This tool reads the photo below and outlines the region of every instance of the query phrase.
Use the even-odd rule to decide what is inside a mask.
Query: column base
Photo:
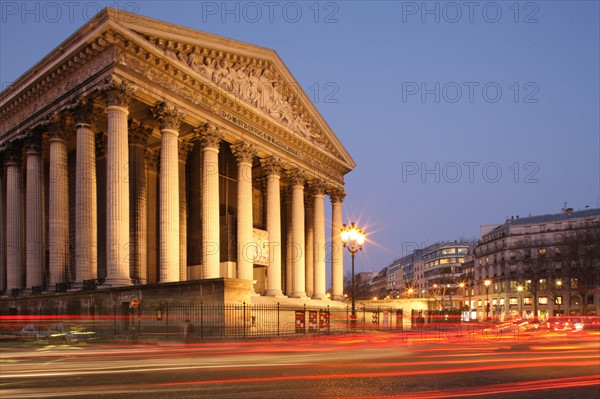
[[[267,290],[265,296],[274,297],[284,297],[282,290]]]
[[[324,294],[313,294],[311,298],[317,300],[323,300],[328,299],[326,295],[326,294],[322,293]]]
[[[289,295],[290,298],[306,299],[309,299],[305,292],[294,292]]]
[[[109,278],[107,277],[104,282],[100,287],[105,288],[115,287],[120,286],[128,286],[132,285],[132,280],[129,278]]]

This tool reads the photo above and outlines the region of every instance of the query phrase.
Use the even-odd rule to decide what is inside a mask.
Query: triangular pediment
[[[195,74],[197,78],[208,82],[225,94],[255,109],[278,125],[290,131],[308,145],[316,147],[332,156],[351,170],[356,164],[279,57],[273,50],[140,16],[134,16],[112,9],[107,9],[109,19],[139,40],[143,41],[160,51],[173,63],[187,72]]]

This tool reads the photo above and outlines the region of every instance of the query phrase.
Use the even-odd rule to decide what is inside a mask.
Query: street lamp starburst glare
[[[363,249],[366,236],[362,229],[356,226],[353,221],[348,228],[346,224],[344,224],[340,232],[340,237],[344,247],[351,253],[352,265],[352,298],[351,319],[354,324],[356,320],[355,293],[355,275],[354,270],[355,254]]]

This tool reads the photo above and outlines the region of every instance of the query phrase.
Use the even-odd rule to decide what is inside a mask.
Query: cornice
[[[51,111],[48,107],[55,104],[57,100],[71,96],[73,90],[82,85],[86,85],[89,79],[93,79],[95,74],[113,62],[114,55],[110,48],[112,37],[110,32],[106,31],[96,38],[79,49],[68,54],[61,50],[60,59],[50,58],[55,61],[52,65],[37,65],[35,72],[29,72],[22,76],[31,76],[31,81],[27,81],[22,77],[2,92],[0,99],[0,134],[5,135],[16,128],[25,121],[41,113],[46,114]],[[75,95],[83,95],[98,88],[93,83]],[[67,98],[66,102],[72,101],[72,98]],[[2,141],[9,137],[1,137]]]
[[[286,163],[298,164],[323,174],[329,184],[342,187],[344,175],[354,168],[355,164],[302,90],[297,90],[295,100],[289,104],[294,107],[303,107],[314,123],[313,127],[327,138],[330,146],[319,145],[300,135],[254,105],[244,101],[198,73],[175,55],[169,55],[167,50],[196,46],[231,60],[240,60],[275,72],[279,80],[299,88],[290,72],[273,50],[112,9],[105,9],[44,58],[3,92],[0,98],[0,142],[16,136],[25,128],[31,128],[50,112],[57,112],[74,98],[98,90],[102,79],[113,74],[135,77],[133,83],[141,82],[135,99],[151,106],[164,99],[164,92],[187,114],[185,122],[193,126],[209,121],[225,128],[226,141],[246,140],[257,147],[260,158],[272,154],[286,159]],[[277,147],[264,138],[258,137],[223,118],[223,111],[242,119],[247,123],[266,132],[284,146]],[[294,148],[294,153],[285,148]]]

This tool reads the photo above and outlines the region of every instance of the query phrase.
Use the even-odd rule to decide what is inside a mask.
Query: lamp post
[[[463,306],[463,310],[466,306],[468,308],[467,311],[467,320],[465,321],[469,321],[470,319],[470,300],[467,305],[466,294],[467,288],[465,283],[463,282],[459,283],[459,285],[460,288],[464,289],[463,295],[463,299],[465,302],[465,306]]]
[[[484,282],[484,284],[486,288],[486,321],[489,320],[489,312],[490,308],[489,297],[489,287],[491,284],[491,280],[487,279]]]
[[[519,316],[521,319],[522,315],[522,298],[523,286],[519,285],[518,287],[517,285],[517,290],[519,293]]]
[[[560,315],[560,307],[562,299],[562,296],[555,295],[555,302],[558,306],[557,314],[555,315]],[[557,280],[555,283],[557,290],[560,290],[562,287],[562,282],[561,280]]]
[[[356,322],[355,292],[355,275],[354,270],[355,254],[363,249],[366,236],[361,228],[357,227],[353,221],[348,228],[345,223],[341,230],[340,235],[343,246],[351,253],[352,281],[352,299],[351,316],[352,324]]]

